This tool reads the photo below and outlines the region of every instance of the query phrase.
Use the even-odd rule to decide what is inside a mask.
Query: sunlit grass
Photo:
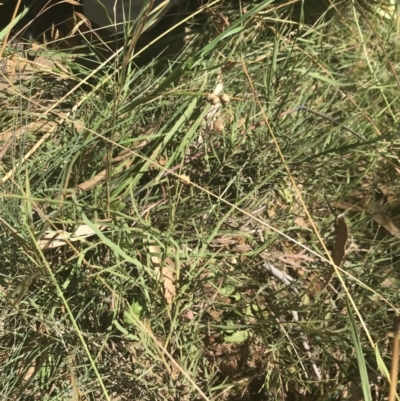
[[[387,338],[398,300],[397,249],[398,127],[397,29],[395,21],[356,7],[332,8],[322,15],[296,14],[290,6],[267,1],[235,7],[225,1],[189,21],[190,38],[175,59],[159,58],[140,67],[125,68],[125,75],[116,72],[123,62],[124,50],[88,70],[71,60],[63,74],[36,72],[30,81],[13,83],[8,107],[0,109],[1,132],[19,132],[1,161],[1,212],[3,268],[1,272],[1,395],[11,399],[144,399],[228,399],[263,400],[289,397],[319,399],[346,398],[356,389],[381,400],[387,394],[387,384],[377,354],[389,365],[389,342]],[[335,225],[342,216],[349,231],[341,273],[328,282],[338,234]],[[218,87],[231,101],[214,109],[206,97]],[[295,279],[290,285],[271,275],[265,262]],[[39,121],[55,123],[31,131],[27,127]],[[319,114],[293,108],[303,105]],[[319,380],[314,367],[322,373]]]

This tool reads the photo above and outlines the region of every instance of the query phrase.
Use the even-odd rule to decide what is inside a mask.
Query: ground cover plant
[[[395,3],[324,2],[269,1],[216,1],[189,9],[174,24],[184,24],[164,40],[182,44],[172,55],[151,51],[141,60],[149,42],[134,51],[133,34],[123,47],[105,47],[75,29],[75,41],[58,36],[56,27],[44,44],[16,43],[7,27],[1,27],[0,92],[1,267],[0,272],[0,395],[5,400],[276,400],[384,399],[388,392],[392,321],[398,313],[399,255],[398,191],[400,168],[398,157],[399,82],[399,24]],[[139,20],[130,33],[141,30]]]

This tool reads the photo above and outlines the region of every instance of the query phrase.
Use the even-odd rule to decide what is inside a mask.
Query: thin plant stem
[[[399,350],[400,328],[400,317],[396,317],[394,322],[393,333],[393,340],[392,361],[390,379],[389,397],[389,401],[395,401],[397,393],[398,368],[399,362]]]

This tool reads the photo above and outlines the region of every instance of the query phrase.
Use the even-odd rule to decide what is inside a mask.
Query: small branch
[[[7,152],[14,140],[14,135],[8,139],[8,140],[3,146],[3,147],[0,152],[0,162],[3,159]]]
[[[301,105],[297,107],[286,111],[280,114],[280,117],[296,112],[301,111],[306,111],[310,113],[325,119],[330,122],[336,126],[341,126],[345,130],[352,134],[364,142],[368,142],[367,139],[352,129],[348,127],[343,125],[337,120],[324,114],[317,111],[312,110],[305,106]],[[165,177],[171,173],[205,155],[206,151],[202,151],[190,157],[186,158],[183,162],[173,167],[164,173],[162,177]],[[266,122],[262,120],[257,123],[246,128],[241,130],[239,134],[242,135],[247,131],[252,131],[266,124]],[[220,146],[220,143],[218,143],[213,146],[216,148]],[[207,149],[208,152],[211,149]]]
[[[314,110],[310,109],[304,105],[300,105],[300,106],[294,108],[286,111],[280,114],[280,117],[282,117],[289,114],[300,111],[306,111],[317,116],[322,118],[330,122],[334,125],[336,126],[340,126],[342,128],[355,136],[365,142],[368,142],[366,138],[352,129],[346,126],[341,124],[338,120],[328,116],[324,114]]]
[[[393,340],[392,359],[390,383],[389,396],[389,401],[395,401],[397,393],[398,372],[399,356],[399,342],[400,322],[400,318],[396,317],[394,322],[393,329]]]
[[[271,263],[265,261],[264,266],[268,272],[270,272],[274,276],[287,285],[290,285],[295,282],[294,278],[287,274],[274,267]],[[306,354],[310,360],[311,366],[316,377],[318,381],[322,380],[320,371],[313,359],[312,353],[311,353],[309,344],[304,333],[302,331],[301,333],[303,348],[305,350]],[[300,320],[299,316],[297,311],[291,311],[294,322],[299,322]],[[299,295],[299,291],[296,287],[292,287],[293,291],[296,295]]]

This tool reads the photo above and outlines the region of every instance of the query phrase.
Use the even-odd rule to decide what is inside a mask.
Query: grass
[[[76,53],[83,59],[94,49],[87,43],[71,54],[44,49],[38,55],[57,62],[46,69],[41,63],[27,78],[6,86],[7,107],[0,107],[1,138],[10,145],[1,160],[1,284],[0,350],[2,399],[35,400],[185,400],[360,399],[383,399],[389,391],[384,366],[390,367],[391,342],[387,335],[398,312],[398,194],[399,178],[398,141],[399,98],[397,21],[355,4],[332,4],[318,16],[289,2],[242,2],[238,8],[225,0],[188,20],[186,42],[175,58],[160,57],[143,65],[124,64],[124,50],[93,68],[77,62]],[[231,100],[214,108],[206,98],[219,87]],[[126,70],[115,73],[122,64]]]

